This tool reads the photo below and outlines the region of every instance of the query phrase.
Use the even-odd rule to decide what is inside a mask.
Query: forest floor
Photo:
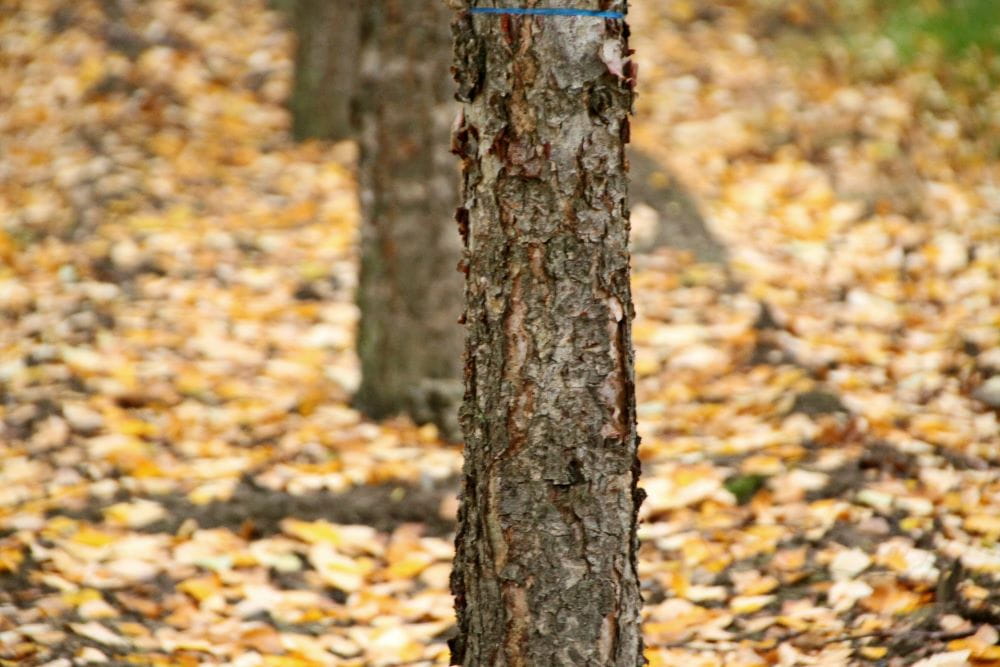
[[[282,105],[289,88],[291,38],[279,17],[256,2],[4,0],[0,19],[0,665],[136,664],[141,665],[444,665],[453,622],[448,580],[461,449],[403,421],[369,423],[348,406],[358,373],[353,348],[357,217],[350,145],[293,145]],[[664,248],[634,258],[638,392],[645,501],[640,532],[647,654],[652,665],[1000,665],[1000,184],[995,148],[983,138],[996,129],[1000,93],[972,97],[949,70],[901,64],[884,38],[849,43],[828,34],[820,2],[633,2],[641,82],[634,136],[636,147],[665,165],[651,180],[680,176],[728,252],[729,271]]]

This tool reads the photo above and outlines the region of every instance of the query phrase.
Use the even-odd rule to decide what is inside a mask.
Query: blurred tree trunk
[[[458,438],[457,413],[462,394],[462,329],[458,322],[462,306],[462,281],[456,270],[462,244],[454,224],[454,210],[457,203],[458,173],[449,151],[450,129],[457,110],[449,71],[451,62],[450,12],[442,0],[369,0],[364,9],[362,87],[367,93],[358,97],[361,147],[360,180],[363,215],[359,301],[362,316],[357,339],[363,379],[355,402],[364,413],[375,418],[408,412],[418,423],[435,422],[446,438]]]
[[[338,140],[353,137],[351,109],[356,87],[359,62],[361,0],[282,0],[274,6],[290,10],[294,28],[298,41],[295,57],[294,81],[290,104],[293,120],[293,134],[298,141],[311,138]]]
[[[291,12],[295,4],[296,0],[268,0],[268,6],[275,11],[286,12]]]
[[[461,14],[455,22],[456,79],[466,107],[453,144],[465,167],[460,224],[466,229],[467,301],[466,396],[462,411],[466,458],[453,584],[459,627],[451,646],[453,664],[522,666],[553,665],[634,667],[644,663],[639,621],[641,604],[636,567],[636,514],[643,494],[636,486],[638,475],[629,276],[626,152],[634,70],[627,60],[627,30],[624,21],[582,16],[534,17]],[[560,6],[594,9],[593,0],[569,0]],[[614,0],[600,5],[624,12],[625,0]],[[472,6],[492,7],[484,0],[473,0]]]

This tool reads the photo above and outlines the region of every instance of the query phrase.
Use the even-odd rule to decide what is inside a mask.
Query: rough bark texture
[[[295,139],[302,140],[312,138],[338,140],[353,137],[352,118],[352,101],[357,87],[358,56],[360,44],[360,21],[362,0],[295,0],[289,3],[298,42],[295,57],[294,83],[290,103]]]
[[[457,217],[466,239],[466,394],[462,412],[466,460],[453,586],[460,629],[451,644],[453,664],[534,667],[542,665],[634,667],[643,663],[639,618],[641,605],[636,568],[636,514],[642,494],[638,487],[629,276],[626,143],[633,82],[625,21],[596,18],[475,15],[460,10],[455,22],[456,77],[465,108],[453,143],[464,164],[463,205]],[[625,0],[576,0],[559,6],[624,11]],[[490,0],[477,0],[471,6],[494,6]]]
[[[360,167],[363,218],[361,273],[359,291],[361,318],[358,340],[363,379],[355,403],[368,415],[377,418],[408,412],[418,423],[435,422],[447,438],[458,437],[457,413],[462,394],[462,328],[458,322],[462,307],[462,281],[455,269],[461,256],[461,242],[452,218],[458,199],[458,172],[448,149],[450,129],[457,112],[450,75],[451,13],[441,0],[368,0],[364,11],[363,88],[371,93],[359,97],[362,155]]]

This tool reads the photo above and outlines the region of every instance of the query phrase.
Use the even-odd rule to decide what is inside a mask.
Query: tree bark
[[[453,144],[463,163],[463,204],[457,216],[466,239],[466,392],[461,418],[467,446],[453,581],[459,632],[451,644],[453,664],[528,667],[543,665],[634,667],[643,664],[636,552],[636,515],[643,493],[639,490],[631,328],[633,309],[629,284],[627,169],[625,154],[634,81],[624,20],[586,16],[524,16],[459,13],[454,23],[457,82],[465,107]],[[625,11],[625,0],[571,0],[560,7]],[[492,0],[472,0],[469,7],[494,7]]]
[[[457,111],[450,74],[450,12],[441,0],[369,0],[364,11],[363,88],[370,93],[359,97],[362,155],[359,169],[363,215],[359,301],[361,312],[358,345],[363,377],[355,404],[374,419],[407,412],[419,423],[435,422],[447,438],[458,438],[457,412],[462,395],[462,327],[457,323],[462,309],[462,280],[455,269],[461,256],[461,241],[453,226],[453,213],[458,200],[458,171],[448,150],[450,129]]]
[[[290,101],[294,137],[298,140],[313,138],[339,140],[353,136],[352,119],[352,101],[356,91],[360,40],[361,0],[295,0],[290,3],[294,28],[298,41],[295,57],[294,83]]]

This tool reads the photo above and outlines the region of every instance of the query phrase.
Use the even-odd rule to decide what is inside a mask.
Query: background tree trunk
[[[467,235],[467,302],[466,396],[461,417],[467,448],[453,584],[460,632],[451,645],[454,664],[521,666],[550,665],[634,667],[643,663],[639,618],[641,605],[636,568],[636,513],[643,493],[638,488],[629,275],[626,144],[633,83],[624,21],[587,17],[531,17],[460,14],[455,23],[456,74],[460,97],[467,101],[454,145],[464,164],[464,203],[458,218]],[[625,1],[577,0],[563,4],[575,8],[624,10]]]
[[[352,118],[352,101],[356,90],[359,61],[361,0],[283,0],[290,10],[298,42],[295,57],[294,81],[290,104],[293,119],[293,134],[297,141],[312,138],[336,140],[353,137]]]
[[[450,12],[442,1],[372,0],[365,6],[363,88],[370,93],[359,97],[362,153],[360,175],[363,216],[361,272],[359,294],[361,317],[358,340],[363,380],[355,401],[368,416],[379,418],[406,411],[419,423],[433,421],[447,438],[458,437],[457,413],[462,394],[462,329],[458,322],[462,307],[462,283],[456,268],[461,255],[461,241],[452,221],[457,200],[458,172],[448,151],[450,130],[457,110],[449,71],[451,62]]]

